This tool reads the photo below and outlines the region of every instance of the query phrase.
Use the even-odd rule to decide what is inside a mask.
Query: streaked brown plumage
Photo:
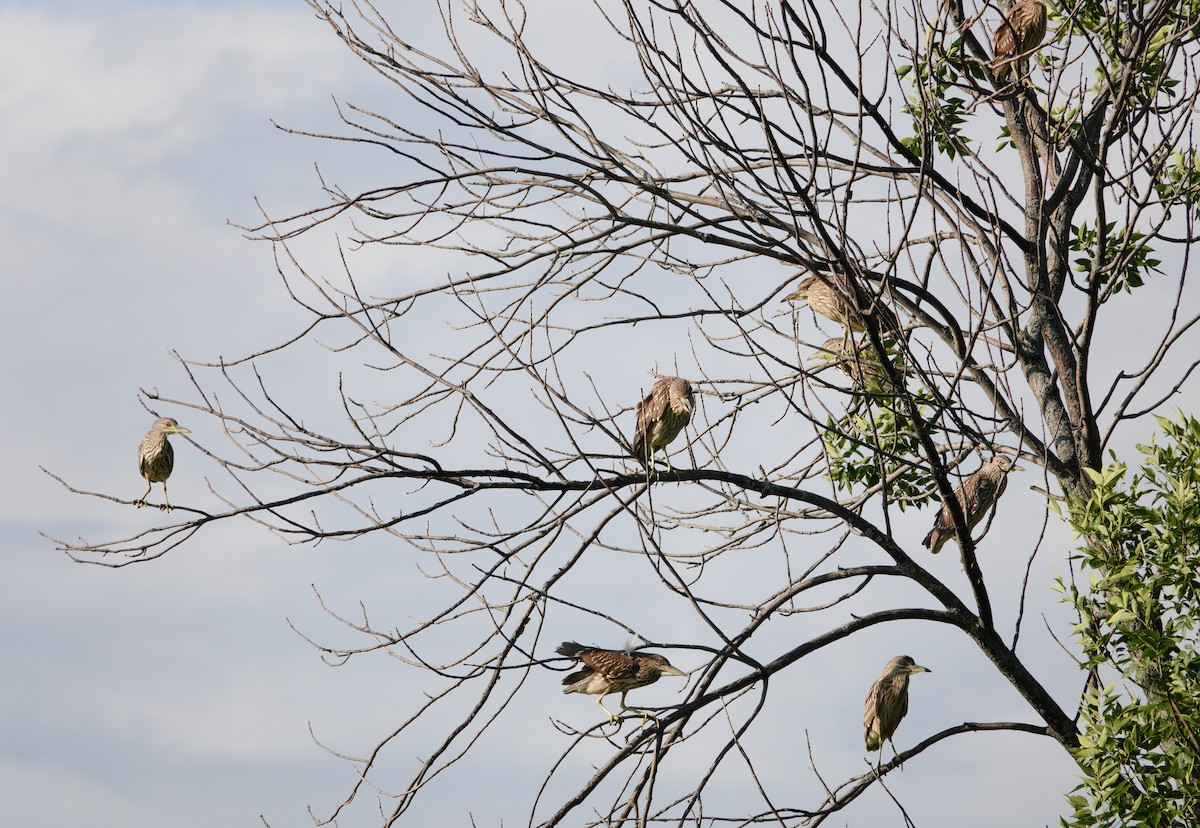
[[[560,655],[580,660],[583,667],[563,678],[564,694],[577,693],[599,695],[597,702],[613,722],[618,718],[602,704],[604,696],[617,692],[621,693],[621,710],[638,713],[645,718],[655,718],[651,713],[627,707],[625,703],[626,694],[629,690],[655,683],[661,675],[685,676],[686,674],[671,665],[667,659],[659,654],[610,650],[588,647],[572,642],[565,642],[558,647],[556,652]]]
[[[1048,10],[1046,0],[1020,0],[1014,3],[993,35],[994,58],[991,66],[998,83],[1003,83],[1009,71],[1015,67],[1022,68],[1032,52],[1040,46],[1046,34]]]
[[[996,503],[1007,485],[1007,473],[1017,467],[1009,457],[997,456],[984,463],[981,468],[969,476],[955,491],[955,496],[969,528],[974,528]],[[922,544],[936,554],[947,541],[956,537],[956,531],[949,506],[944,501],[932,529],[923,540]]]
[[[900,331],[899,322],[894,313],[882,303],[881,298],[868,294],[863,297],[863,304],[853,300],[854,292],[847,282],[839,277],[816,274],[803,279],[792,294],[786,296],[785,300],[806,302],[813,311],[841,325],[853,333],[866,331],[865,320],[872,316],[877,320],[883,336],[896,336]]]
[[[666,448],[678,435],[688,423],[692,415],[694,399],[692,386],[689,381],[676,377],[667,377],[658,380],[637,407],[637,421],[632,445],[635,456],[647,467],[651,465],[655,452],[661,449],[666,457],[668,470],[672,469]]]
[[[890,380],[878,355],[870,343],[840,338],[831,338],[822,343],[820,356],[836,363],[837,368],[854,382],[855,386],[867,391],[879,391],[890,394],[898,391],[894,383]]]
[[[147,491],[135,502],[139,507],[145,505],[154,483],[160,481],[163,485],[164,503],[159,509],[168,510],[172,508],[168,500],[166,482],[173,470],[174,452],[167,438],[171,434],[186,434],[191,432],[187,429],[180,427],[173,418],[158,418],[138,446],[138,464],[140,473],[147,481]]]
[[[896,729],[908,710],[908,686],[910,675],[921,672],[932,672],[927,668],[917,665],[911,657],[905,655],[891,658],[868,692],[864,707],[864,737],[867,751],[877,751],[885,741],[891,741]]]

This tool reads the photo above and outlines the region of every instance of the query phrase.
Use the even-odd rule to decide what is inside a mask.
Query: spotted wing
[[[579,658],[581,653],[590,649],[575,642],[564,642],[557,648],[556,652],[560,655],[572,658]],[[593,669],[589,666],[585,664],[582,668],[567,675],[562,681],[562,685],[569,686],[586,679],[594,673]],[[565,692],[572,692],[569,689]]]
[[[951,512],[949,506],[943,502],[935,520],[933,527],[921,543],[934,553],[938,553],[943,545],[955,536],[955,529]],[[961,489],[955,489],[955,497],[959,500],[960,507],[962,503]]]
[[[973,526],[979,522],[996,502],[1006,485],[1008,478],[998,469],[990,467],[973,474],[963,485],[963,492],[958,499],[963,506],[968,525]]]
[[[650,444],[651,435],[657,423],[662,420],[670,402],[669,379],[660,379],[652,387],[649,393],[637,406],[637,419],[633,443],[634,454],[644,463],[648,463],[655,447]]]
[[[636,661],[630,654],[619,651],[598,649],[588,649],[579,654],[580,660],[594,671],[610,681],[620,681],[635,678],[638,672],[638,666]]]
[[[886,672],[873,684],[867,698],[864,710],[864,729],[865,745],[868,750],[878,750],[884,742],[891,738],[900,722],[906,714],[908,709],[907,676],[889,676]]]
[[[869,691],[864,704],[864,737],[867,750],[877,750],[883,741],[880,737],[878,717],[877,718],[878,698],[883,677],[882,676],[874,682]]]
[[[1001,80],[1006,76],[1014,61],[1020,59],[1039,46],[1045,36],[1047,19],[1046,6],[1042,0],[1020,0],[1014,4],[993,36],[994,59],[991,66]]]
[[[1015,35],[1010,17],[1007,15],[993,35],[994,67],[999,67],[1016,52],[1016,44]]]
[[[883,303],[883,297],[863,288],[853,281],[840,277],[835,280],[822,280],[827,290],[835,299],[842,318],[838,320],[852,332],[866,331],[865,320],[871,316],[876,320],[881,334],[887,338],[901,333],[899,318]]]

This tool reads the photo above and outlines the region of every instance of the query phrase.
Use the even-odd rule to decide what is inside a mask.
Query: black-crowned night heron
[[[1018,468],[1012,459],[1004,456],[997,456],[984,463],[981,468],[969,476],[954,492],[956,499],[969,528],[974,528],[995,505],[1007,485],[1007,472]],[[934,553],[938,553],[943,545],[957,536],[949,505],[943,502],[932,529],[923,540],[923,545]]]
[[[899,390],[887,375],[879,356],[870,343],[835,337],[822,342],[820,357],[835,363],[838,370],[851,379],[857,388],[870,392],[878,392],[893,394]]]
[[[564,642],[555,651],[560,655],[579,660],[583,667],[563,678],[564,694],[577,693],[599,695],[597,702],[612,722],[619,718],[602,704],[605,695],[621,692],[621,710],[637,713],[644,718],[657,718],[651,712],[626,707],[625,698],[628,691],[654,683],[663,675],[682,676],[687,675],[671,665],[665,657],[655,653],[628,652],[587,647],[574,642]]]
[[[154,483],[159,482],[163,484],[164,503],[159,509],[168,510],[172,508],[168,500],[166,482],[173,470],[174,452],[167,438],[171,434],[189,434],[190,430],[180,427],[173,418],[158,418],[138,446],[138,462],[140,474],[147,480],[147,491],[135,502],[139,507],[144,506]]]
[[[882,299],[872,294],[863,295],[861,303],[855,296],[855,292],[849,283],[840,277],[821,275],[809,275],[801,281],[793,293],[785,297],[786,300],[806,302],[813,311],[841,325],[851,332],[862,332],[866,330],[865,321],[868,317],[875,317],[884,336],[893,337],[900,333],[899,321],[893,312],[882,304]]]
[[[673,441],[688,423],[692,415],[694,402],[692,385],[688,381],[678,377],[667,377],[656,381],[648,394],[638,405],[636,427],[632,445],[635,456],[646,466],[650,468],[655,453],[661,449],[666,458],[668,471],[672,469],[666,447]]]
[[[1014,3],[993,35],[994,57],[992,67],[998,83],[1003,83],[1009,71],[1015,66],[1020,69],[1029,57],[1041,44],[1047,29],[1047,4],[1045,0],[1020,0]]]
[[[910,676],[920,672],[932,672],[927,668],[916,664],[912,658],[906,655],[891,658],[883,671],[871,687],[864,704],[864,726],[865,744],[868,751],[879,750],[885,741],[891,741],[896,729],[908,710],[908,686]]]

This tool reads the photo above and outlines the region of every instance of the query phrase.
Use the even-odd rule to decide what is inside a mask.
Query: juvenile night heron
[[[871,751],[879,750],[885,741],[891,741],[895,731],[908,710],[908,686],[910,676],[920,672],[932,672],[927,668],[916,664],[911,657],[905,655],[891,658],[883,671],[871,687],[864,704],[864,731],[866,750]],[[892,742],[893,751],[896,752],[894,742]]]
[[[638,405],[636,427],[632,445],[635,456],[647,467],[651,467],[654,454],[661,449],[666,458],[668,471],[672,469],[666,447],[673,441],[688,423],[692,415],[694,401],[692,385],[688,381],[678,377],[667,377],[656,381],[648,394]]]
[[[969,529],[973,529],[995,505],[1007,485],[1007,472],[1018,468],[1011,458],[998,456],[984,463],[981,468],[969,476],[954,492],[955,496]],[[949,506],[944,501],[932,529],[923,540],[923,545],[934,553],[938,553],[943,545],[956,536],[956,531]]]
[[[894,313],[882,303],[881,298],[870,294],[863,296],[860,301],[853,287],[843,278],[816,274],[809,276],[801,281],[793,293],[785,297],[786,300],[806,302],[813,311],[841,325],[852,333],[864,332],[866,319],[872,317],[876,319],[884,336],[896,336],[900,331],[900,324]]]
[[[168,510],[172,508],[168,500],[166,482],[173,469],[174,452],[167,438],[171,434],[189,434],[190,430],[180,427],[173,418],[158,418],[138,446],[138,462],[140,474],[147,480],[147,491],[135,502],[139,507],[144,506],[154,483],[159,482],[163,484],[164,503],[159,509]]]
[[[1003,83],[1009,71],[1015,67],[1020,71],[1028,58],[1041,44],[1046,33],[1048,12],[1046,0],[1020,0],[1014,3],[993,35],[994,58],[992,64],[997,83]]]
[[[564,694],[575,693],[599,695],[597,702],[612,722],[619,718],[603,705],[603,696],[621,692],[621,710],[640,714],[644,718],[657,718],[650,712],[626,707],[625,698],[628,691],[654,683],[663,675],[685,676],[685,673],[672,666],[664,656],[652,653],[628,652],[587,647],[574,642],[564,642],[555,651],[560,655],[579,660],[583,667],[563,678]]]
[[[897,393],[898,389],[888,376],[877,352],[869,342],[862,342],[835,337],[827,340],[820,345],[821,351],[818,356],[835,364],[839,371],[851,379],[856,387],[868,391],[877,391],[889,394]],[[904,373],[901,367],[897,367],[898,372]]]

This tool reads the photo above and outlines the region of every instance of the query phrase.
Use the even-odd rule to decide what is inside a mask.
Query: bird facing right
[[[1046,0],[1018,0],[1011,8],[993,35],[994,58],[992,62],[992,68],[998,83],[1003,83],[1009,71],[1015,67],[1021,68],[1032,52],[1039,47],[1046,33],[1048,9]]]
[[[911,657],[904,655],[891,658],[881,674],[871,687],[864,704],[864,731],[866,750],[871,751],[879,750],[884,741],[891,741],[894,733],[908,709],[908,686],[910,676],[920,672],[932,672],[927,668],[916,664]]]
[[[189,430],[179,426],[173,418],[158,418],[138,446],[138,464],[140,473],[147,480],[147,491],[135,502],[138,507],[144,506],[154,483],[160,481],[163,485],[164,504],[159,509],[168,510],[172,508],[168,500],[166,482],[173,469],[174,452],[167,438],[169,434],[189,434]]]
[[[639,713],[645,718],[656,718],[651,713],[626,707],[625,698],[628,691],[654,683],[663,675],[686,676],[684,672],[672,666],[664,656],[652,653],[628,652],[589,647],[573,642],[564,642],[555,651],[560,655],[579,660],[583,664],[580,669],[566,676],[562,681],[565,694],[575,693],[598,695],[597,702],[613,722],[619,718],[603,705],[604,695],[621,692],[621,710]]]
[[[953,492],[969,529],[973,529],[995,504],[1006,488],[1008,472],[1018,468],[1012,459],[1004,456],[996,456],[982,465],[980,469],[973,473]],[[936,555],[942,546],[957,534],[950,508],[944,501],[932,529],[921,543]]]

